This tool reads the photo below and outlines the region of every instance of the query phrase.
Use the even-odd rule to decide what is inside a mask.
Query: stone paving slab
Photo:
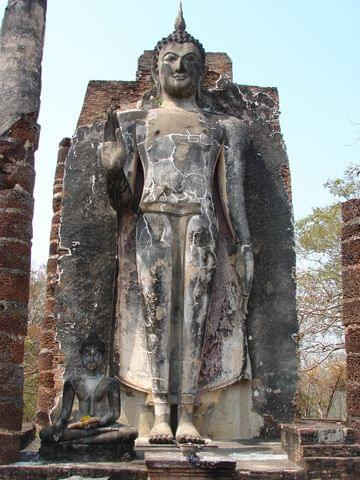
[[[20,462],[0,466],[0,480],[60,480],[65,479],[69,480],[77,476],[82,480],[96,478],[100,480],[105,478],[109,480],[148,480],[148,473],[145,463],[145,455],[154,457],[165,456],[169,460],[172,456],[176,463],[182,458],[177,446],[151,446],[141,444],[136,447],[137,458],[130,462],[116,462],[98,463],[94,462],[74,463],[56,462],[52,463],[39,461],[35,448],[30,445],[28,449],[22,452]],[[199,458],[211,457],[212,461],[236,461],[236,470],[233,476],[234,480],[305,480],[303,469],[290,461],[278,442],[212,442],[204,447],[203,452],[199,454]]]

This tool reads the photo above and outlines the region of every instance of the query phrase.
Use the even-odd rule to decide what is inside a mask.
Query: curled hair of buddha
[[[82,342],[80,350],[80,352],[81,356],[84,352],[86,348],[91,347],[95,347],[103,356],[105,352],[105,344],[97,334],[94,330],[92,330],[86,339]]]
[[[201,43],[186,31],[186,25],[185,21],[183,17],[182,5],[180,1],[179,11],[175,21],[175,30],[169,35],[160,40],[156,45],[154,49],[153,68],[157,68],[158,59],[161,49],[170,43],[177,43],[181,44],[190,43],[194,44],[199,50],[203,65],[205,64],[205,51]]]

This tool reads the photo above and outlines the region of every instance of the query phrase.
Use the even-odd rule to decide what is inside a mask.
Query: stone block
[[[55,301],[54,297],[47,297],[46,300],[44,311],[45,316],[49,315],[50,316],[54,314],[55,302]]]
[[[315,444],[313,445],[307,445],[302,447],[302,457],[339,457],[356,457],[360,456],[360,444],[347,444],[329,445]]]
[[[5,208],[10,209],[20,209],[24,214],[32,215],[34,202],[32,196],[27,192],[23,191],[19,189],[2,189],[0,192],[0,209]]]
[[[52,218],[52,225],[60,225],[61,223],[61,214],[59,213],[55,213]]]
[[[2,395],[8,397],[12,395],[18,396],[22,396],[23,382],[23,367],[19,365],[15,365],[11,363],[0,362],[0,382]]]
[[[44,328],[45,326],[43,321],[42,337],[41,342],[42,348],[48,349],[50,350],[54,349],[55,339],[55,332],[54,328],[50,330]],[[51,316],[52,324],[54,324],[54,318],[52,317]]]
[[[30,243],[22,243],[5,239],[0,241],[0,269],[5,268],[21,270],[28,272],[30,268],[30,264],[31,248]]]
[[[32,165],[28,164],[25,164],[25,162],[17,162],[19,163],[14,163],[9,166],[8,172],[8,180],[13,186],[17,185],[19,190],[23,189],[27,192],[33,192],[34,183],[35,179],[35,172]],[[23,153],[21,151],[20,155]]]
[[[342,203],[341,207],[342,211],[342,217],[344,222],[348,222],[348,221],[360,216],[360,200],[358,199],[352,199]]]
[[[354,236],[359,234],[360,230],[360,223],[356,222],[355,223],[351,223],[349,222],[342,225],[341,239],[342,241],[347,240]]]
[[[360,299],[356,298],[355,299],[347,300],[345,299],[343,303],[343,323],[346,327],[346,325],[355,324],[360,324]]]
[[[147,470],[149,480],[191,480],[198,479],[200,480],[215,479],[229,480],[234,478],[235,473],[236,461],[229,458],[224,458],[209,454],[202,454],[188,458],[177,452],[165,452],[161,453],[145,453],[145,463]]]
[[[17,364],[21,364],[23,360],[24,352],[24,337],[21,335],[15,335],[11,332],[12,333],[4,332],[0,331],[0,362],[7,362]]]
[[[343,268],[342,273],[343,295],[344,300],[351,299],[355,297],[360,297],[360,264],[352,267]]]
[[[55,321],[54,314],[52,313],[45,315],[42,321],[42,331],[44,332],[53,331],[55,323]],[[49,348],[45,346],[44,344],[44,348]]]
[[[356,480],[355,471],[355,466],[358,462],[359,459],[355,458],[347,458],[329,457],[325,458],[311,457],[306,459],[306,471],[308,480]]]
[[[356,265],[360,263],[360,238],[356,238],[356,239],[346,242],[348,243],[343,243],[342,250],[342,262],[343,266],[349,266]]]
[[[59,239],[57,238],[53,239],[52,239],[49,244],[49,255],[57,255],[58,253],[59,243]]]
[[[0,271],[0,283],[1,287],[0,294],[0,301],[4,300],[21,302],[25,305],[27,304],[29,295],[29,273],[18,272]]]
[[[113,461],[120,462],[130,461],[135,458],[134,441],[128,443],[106,444],[87,444],[64,442],[55,443],[45,442],[41,442],[41,446],[39,450],[40,459],[47,461],[76,462],[109,462]]]
[[[345,332],[345,342],[346,352],[349,353],[360,353],[360,325],[356,324],[354,324],[346,327]]]
[[[0,303],[0,328],[2,332],[10,333],[16,335],[25,335],[27,330],[27,309],[24,304],[12,301],[8,301],[2,300]]]
[[[19,435],[13,432],[8,432],[0,431],[0,464],[5,464],[14,462],[17,459],[20,446],[20,440]]]
[[[51,257],[48,259],[47,266],[47,273],[48,275],[57,273],[57,268],[58,264],[57,259],[56,257]]]
[[[42,386],[46,388],[52,389],[55,385],[53,373],[52,371],[41,371],[39,374],[39,380]]]
[[[32,237],[32,215],[26,214],[20,212],[11,212],[1,213],[0,232],[0,237],[10,237],[20,239],[27,242],[30,242]]]
[[[53,389],[50,389],[41,385],[40,386],[38,390],[38,403],[40,410],[45,410],[52,406],[54,393]]]
[[[26,448],[35,438],[36,434],[36,430],[35,425],[31,424],[23,424],[22,429],[20,435],[20,450],[22,450]]]
[[[21,430],[23,413],[23,404],[22,395],[11,395],[10,397],[0,396],[0,424],[2,429],[7,430],[13,431],[17,431]]]
[[[360,383],[352,380],[353,379],[348,379],[346,385],[346,394],[347,416],[360,417]]]
[[[50,241],[54,240],[58,241],[59,237],[60,224],[52,224],[50,232]]]
[[[56,279],[53,278],[53,275],[52,278],[48,278],[47,280],[46,291],[46,297],[54,297],[55,295],[56,286],[57,284]]]
[[[347,370],[347,377],[356,382],[360,383],[360,351],[355,355],[354,355],[350,353],[347,354],[346,362]]]
[[[49,351],[42,351],[44,352],[40,352],[39,356],[38,365],[39,370],[51,370],[53,366],[53,356],[54,358],[53,352]]]

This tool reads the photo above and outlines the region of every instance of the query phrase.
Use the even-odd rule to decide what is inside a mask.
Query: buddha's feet
[[[179,443],[188,443],[201,444],[205,443],[203,438],[201,436],[198,431],[195,427],[189,420],[185,422],[180,422],[176,432],[176,441]]]
[[[160,422],[155,424],[150,433],[149,439],[149,443],[158,444],[169,444],[174,442],[174,437],[171,429],[169,424],[166,422]]]

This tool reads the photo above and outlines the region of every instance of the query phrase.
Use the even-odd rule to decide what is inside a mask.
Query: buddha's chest
[[[160,162],[175,162],[180,170],[198,168],[205,164],[210,164],[215,162],[222,143],[223,130],[218,123],[197,112],[175,111],[164,111],[158,109],[151,112],[145,122],[141,122],[136,128],[136,136],[140,157],[145,167]]]
[[[80,385],[80,387],[77,392],[77,396],[80,402],[88,401],[92,401],[97,402],[101,401],[104,396],[106,391],[102,384],[97,383],[93,382],[85,382]]]

